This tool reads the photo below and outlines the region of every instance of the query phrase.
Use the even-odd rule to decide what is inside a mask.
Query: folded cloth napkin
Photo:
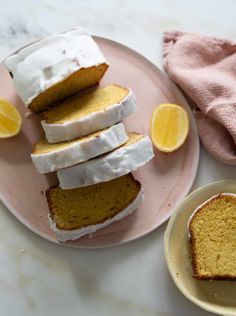
[[[191,103],[195,105],[194,114],[201,140],[206,149],[217,159],[227,164],[236,165],[236,42],[223,39],[176,31],[164,32],[163,44],[164,66],[166,72],[170,79],[176,83],[183,91]]]

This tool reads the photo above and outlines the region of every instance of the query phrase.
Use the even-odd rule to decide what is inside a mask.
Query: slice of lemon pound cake
[[[66,32],[51,36],[36,42],[25,47],[10,56],[4,61],[4,65],[9,71],[13,78],[13,83],[17,92],[27,107],[34,112],[40,112],[50,107],[83,89],[90,87],[98,83],[108,68],[108,64],[99,48],[91,36],[83,28],[77,28]]]
[[[61,188],[68,189],[86,186],[101,182],[108,181],[134,171],[152,159],[154,155],[151,141],[148,136],[144,136],[137,133],[128,133],[129,139],[124,145],[106,154],[65,169],[59,170],[57,174]]]
[[[99,131],[75,140],[71,141],[54,144],[50,144],[44,139],[37,143],[31,155],[32,160],[39,173],[47,173],[71,166],[107,152],[112,150],[122,145],[128,140],[128,136],[122,123],[119,123],[103,130]]]
[[[43,118],[42,125],[45,132],[46,138],[50,143],[55,143],[67,140],[71,140],[83,136],[110,126],[121,121],[136,110],[136,102],[133,92],[129,89],[116,85],[109,85],[103,88],[98,88],[72,97],[60,104],[44,113],[43,114]]]
[[[193,273],[194,278],[202,280],[211,279],[236,279],[236,194],[224,193],[213,197],[198,207],[194,212],[189,222],[189,230],[191,241]]]
[[[69,190],[63,190],[58,186],[50,188],[46,191],[47,199],[50,211],[49,217],[50,227],[55,233],[58,240],[64,242],[68,240],[74,240],[103,228],[117,221],[122,219],[139,207],[143,200],[143,191],[139,182],[130,174],[107,182],[106,182],[87,187],[80,188]]]

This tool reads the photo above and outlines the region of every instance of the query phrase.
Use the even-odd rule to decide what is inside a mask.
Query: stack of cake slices
[[[139,207],[144,198],[142,186],[130,173],[147,163],[153,156],[152,144],[148,136],[142,135],[137,132],[127,132],[122,122],[126,117],[134,112],[137,106],[134,95],[131,89],[115,84],[108,85],[104,87],[97,86],[109,66],[99,48],[91,36],[84,30],[79,27],[70,31],[49,37],[28,46],[19,51],[5,60],[5,65],[12,76],[14,85],[19,95],[25,104],[31,111],[40,113],[42,118],[41,123],[45,135],[34,147],[31,158],[39,173],[57,172],[59,182],[57,186],[49,188],[46,193],[50,213],[49,222],[59,241],[73,240],[102,228],[123,218]]]

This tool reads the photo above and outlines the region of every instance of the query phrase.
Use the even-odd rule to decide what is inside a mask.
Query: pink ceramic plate
[[[139,54],[124,46],[103,38],[94,37],[110,63],[110,67],[101,84],[116,83],[132,88],[137,98],[138,110],[124,122],[128,131],[135,131],[148,134],[151,115],[154,107],[161,103],[171,102],[182,105],[189,113],[191,124],[189,136],[185,144],[177,152],[170,154],[164,154],[156,151],[154,159],[135,173],[135,177],[142,183],[145,191],[145,202],[137,211],[123,220],[97,232],[89,237],[84,237],[76,241],[67,243],[64,245],[82,248],[95,248],[121,244],[138,238],[147,234],[162,224],[175,210],[178,203],[183,199],[190,189],[196,174],[199,157],[199,140],[194,120],[190,109],[186,101],[180,92],[162,73],[158,68]],[[8,73],[1,66],[0,71],[0,96],[7,99],[17,106],[23,116],[23,125],[21,133],[16,137],[5,140],[0,140],[1,145],[0,158],[0,172],[1,176],[0,187],[0,197],[12,213],[27,227],[39,235],[53,242],[58,243],[53,232],[50,230],[47,217],[48,209],[44,191],[57,181],[55,175],[46,176],[38,173],[32,163],[30,156],[32,145],[40,138],[41,128],[39,117],[32,115],[27,117],[25,108],[17,96],[13,87]]]

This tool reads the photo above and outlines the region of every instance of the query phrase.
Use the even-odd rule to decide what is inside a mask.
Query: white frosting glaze
[[[50,215],[48,216],[50,225],[50,228],[55,232],[56,236],[59,241],[64,242],[77,239],[85,235],[93,233],[100,229],[101,229],[113,223],[122,219],[133,212],[136,208],[137,209],[144,200],[144,193],[142,188],[139,193],[132,203],[122,211],[120,212],[112,218],[109,219],[102,223],[101,223],[94,225],[87,226],[79,229],[73,230],[61,230],[56,227],[56,225]]]
[[[128,139],[128,134],[127,136],[123,123],[118,124],[114,125],[107,129],[100,132],[97,136],[74,143],[67,147],[49,152],[40,154],[31,154],[32,161],[37,169],[40,173],[47,173],[55,171],[62,168],[65,168],[84,161],[112,150],[116,148],[125,143]]]
[[[190,233],[189,226],[192,219],[196,212],[210,201],[216,197],[220,195],[228,196],[232,196],[236,197],[236,194],[232,193],[221,193],[214,195],[205,201],[196,208],[191,215],[188,221],[187,225],[187,229],[188,237],[191,238]]]
[[[83,28],[77,28],[66,32],[52,36],[36,42],[26,47],[11,55],[4,61],[4,65],[13,75],[13,83],[17,92],[27,107],[33,99],[53,85],[61,81],[73,73],[81,68],[85,68],[105,63],[107,63],[103,55],[95,42],[89,34]]]
[[[129,173],[137,169],[146,163],[154,156],[153,152],[152,143],[147,135],[140,140],[132,144],[125,146],[123,146],[105,155],[90,160],[80,164],[75,165],[69,168],[60,170],[57,173],[61,189],[68,189],[86,186],[101,182],[105,182],[124,175]]]
[[[86,135],[98,130],[108,127],[121,121],[126,117],[135,111],[137,107],[135,97],[131,89],[128,94],[120,103],[114,104],[101,111],[94,112],[86,116],[76,120],[59,124],[51,124],[41,120],[41,123],[45,132],[48,142],[53,143],[69,140]]]

